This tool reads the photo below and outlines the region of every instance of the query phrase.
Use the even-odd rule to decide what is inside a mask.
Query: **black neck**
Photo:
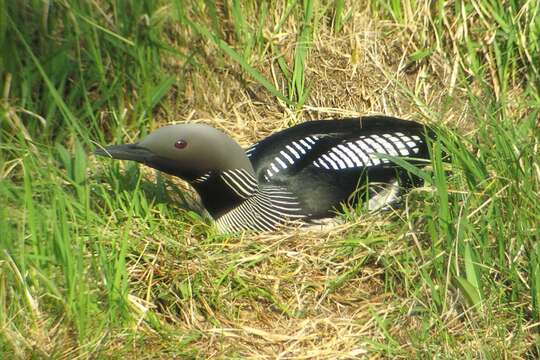
[[[240,196],[233,191],[231,189],[218,174],[212,174],[207,180],[201,183],[192,182],[192,184],[200,196],[203,204],[212,217],[216,219],[241,204],[245,199]]]

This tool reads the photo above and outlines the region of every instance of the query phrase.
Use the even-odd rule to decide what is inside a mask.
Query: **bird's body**
[[[428,130],[421,124],[390,117],[372,116],[361,118],[311,121],[277,132],[249,147],[245,152],[226,135],[208,126],[192,124],[170,126],[159,129],[140,142],[132,145],[113,146],[96,152],[101,155],[109,155],[114,158],[135,160],[189,181],[198,192],[205,207],[215,220],[219,228],[224,231],[253,230],[271,230],[291,222],[307,223],[335,216],[343,205],[354,205],[361,199],[372,198],[367,202],[371,208],[379,208],[396,200],[396,191],[398,184],[404,190],[419,180],[392,161],[392,157],[407,157],[408,161],[421,166],[429,156],[427,144]],[[124,154],[128,147],[137,151],[149,152],[144,156],[138,155],[134,158]],[[381,190],[393,189],[385,199],[374,201],[376,197],[389,193]],[[184,151],[191,146],[191,157]]]

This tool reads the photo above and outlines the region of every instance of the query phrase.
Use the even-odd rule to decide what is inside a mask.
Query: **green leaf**
[[[152,111],[155,106],[160,103],[160,102],[167,93],[175,81],[175,78],[172,76],[166,78],[159,84],[153,89],[149,104],[149,109],[146,110],[148,111]]]
[[[432,55],[433,54],[433,50],[429,49],[424,49],[426,50],[420,50],[415,52],[410,55],[410,59],[413,61],[419,61],[423,59]]]
[[[477,288],[466,279],[458,276],[456,279],[459,288],[470,306],[474,307],[478,310],[480,310],[482,303],[481,297],[479,292]]]
[[[464,263],[465,267],[466,277],[468,281],[477,291],[480,298],[482,298],[481,288],[480,283],[480,278],[479,278],[476,264],[473,258],[472,250],[470,245],[468,242],[465,244],[464,255]]]

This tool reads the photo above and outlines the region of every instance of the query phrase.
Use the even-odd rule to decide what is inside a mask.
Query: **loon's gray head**
[[[140,141],[132,144],[114,145],[95,150],[95,155],[106,156],[116,159],[133,160],[164,172],[190,181],[211,171],[222,171],[234,169],[244,169],[254,174],[253,168],[243,149],[232,139],[222,132],[204,124],[180,124],[161,127]]]

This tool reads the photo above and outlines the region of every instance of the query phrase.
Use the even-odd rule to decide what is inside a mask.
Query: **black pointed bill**
[[[100,156],[109,157],[114,159],[125,160],[130,160],[139,162],[143,163],[147,163],[153,155],[153,153],[147,149],[139,146],[136,144],[121,144],[119,145],[113,145],[102,148],[99,148],[94,151],[94,154]]]

